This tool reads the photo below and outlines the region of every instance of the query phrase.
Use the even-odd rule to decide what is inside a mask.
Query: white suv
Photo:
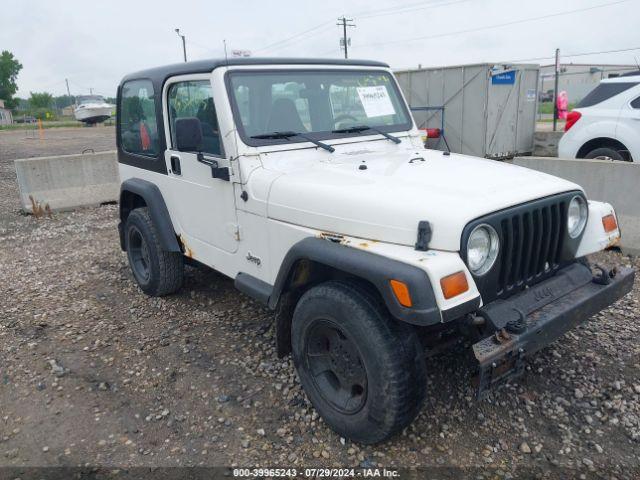
[[[426,149],[388,64],[355,60],[242,58],[191,62],[132,73],[123,79],[118,91],[117,142],[121,185],[119,230],[122,249],[127,252],[133,275],[143,292],[154,297],[180,290],[185,265],[206,265],[233,279],[237,288],[275,312],[275,339],[279,356],[291,353],[305,392],[326,423],[345,437],[366,443],[378,442],[405,428],[418,412],[427,392],[425,352],[452,333],[470,337],[477,362],[479,394],[524,372],[525,359],[631,290],[635,271],[623,267],[593,274],[583,257],[616,243],[620,237],[614,210],[608,203],[588,201],[579,185],[535,171],[489,160]]]
[[[558,154],[560,158],[608,159],[616,160],[640,161],[640,71],[622,76],[603,80],[593,91],[586,96],[568,116],[564,134],[559,144]]]

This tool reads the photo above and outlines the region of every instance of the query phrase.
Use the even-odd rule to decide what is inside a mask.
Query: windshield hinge
[[[432,236],[432,232],[429,221],[419,221],[418,228],[417,236],[417,240],[415,246],[415,250],[420,251],[427,251]]]

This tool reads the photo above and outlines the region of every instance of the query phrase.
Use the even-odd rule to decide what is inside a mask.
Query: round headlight
[[[486,224],[482,224],[474,228],[469,237],[467,244],[467,262],[471,272],[475,275],[482,275],[488,272],[494,264],[498,254],[499,248],[499,239],[497,233],[494,228]]]
[[[567,215],[567,227],[570,238],[577,238],[583,231],[586,225],[588,212],[587,206],[585,200],[580,196],[574,196],[570,202]]]

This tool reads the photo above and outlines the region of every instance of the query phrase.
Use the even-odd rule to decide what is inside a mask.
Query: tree
[[[54,102],[57,108],[61,109],[71,105],[74,105],[75,101],[75,97],[73,96],[66,95],[62,95],[54,98]]]
[[[15,102],[13,96],[17,90],[17,84],[16,82],[18,74],[22,68],[22,64],[15,58],[11,52],[3,50],[0,55],[0,99],[5,100],[6,106],[9,108],[15,108]]]
[[[37,92],[30,92],[29,102],[32,109],[46,109],[50,107],[53,101],[53,97],[50,93],[44,92],[39,93]]]

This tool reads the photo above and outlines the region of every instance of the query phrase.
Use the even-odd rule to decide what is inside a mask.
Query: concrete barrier
[[[534,137],[534,151],[532,155],[542,157],[558,157],[558,144],[564,132],[556,131],[557,132],[549,131],[536,131]]]
[[[49,209],[53,211],[67,210],[79,207],[97,205],[118,200],[120,183],[117,165],[116,151],[103,152],[21,159],[15,160],[15,164],[22,207],[25,212],[39,214]]]
[[[621,247],[625,253],[640,255],[640,163],[619,161],[562,159],[552,158],[530,157],[518,157],[513,160],[514,164],[536,170],[569,180],[583,187],[589,199],[608,202],[614,206],[619,221],[622,234]]]

